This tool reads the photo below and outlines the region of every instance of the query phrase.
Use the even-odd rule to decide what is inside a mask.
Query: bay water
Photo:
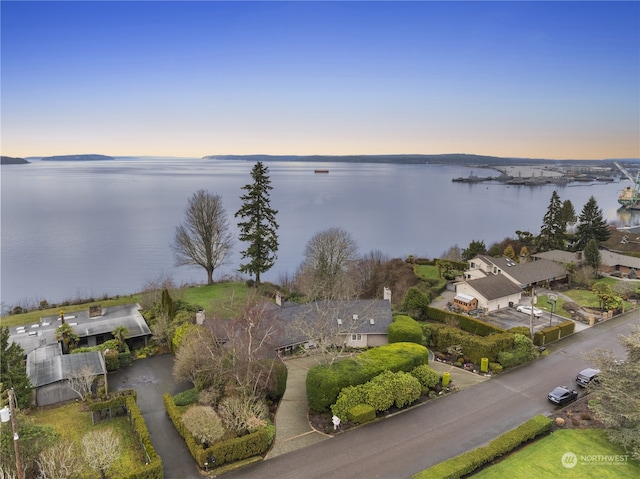
[[[196,267],[175,267],[171,247],[175,229],[183,220],[188,199],[200,188],[221,196],[234,238],[238,235],[236,212],[241,207],[242,186],[251,183],[252,161],[141,157],[91,162],[56,162],[35,160],[27,165],[3,165],[1,172],[1,245],[0,298],[3,308],[34,305],[45,299],[50,303],[78,299],[139,292],[149,282],[168,275],[177,284],[201,284],[207,280],[203,269]],[[452,178],[469,176],[471,169],[460,166],[279,161],[268,161],[272,208],[277,209],[279,244],[277,264],[261,279],[275,282],[287,275],[293,275],[303,259],[305,245],[314,234],[333,227],[343,228],[357,241],[361,255],[377,249],[390,257],[437,257],[454,245],[465,248],[473,240],[483,240],[487,246],[522,229],[537,235],[553,191],[572,202],[578,214],[592,194],[604,212],[605,220],[619,224],[639,224],[635,214],[618,208],[617,195],[630,182],[595,183],[573,183],[568,185],[508,186],[497,182],[453,183]],[[214,273],[215,280],[236,276],[244,244],[237,241],[225,264]],[[496,171],[473,169],[477,176],[496,176]],[[330,173],[314,173],[318,169],[327,169]]]

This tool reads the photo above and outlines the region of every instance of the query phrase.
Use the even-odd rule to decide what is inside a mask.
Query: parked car
[[[588,386],[590,382],[598,383],[598,379],[597,376],[600,371],[599,369],[591,368],[586,368],[579,373],[576,378],[576,382],[580,387],[584,387]]]
[[[527,305],[520,305],[515,309],[519,312],[526,313],[524,314],[531,315],[532,310],[532,307]],[[533,313],[536,318],[542,317],[543,311],[539,309],[534,307],[533,309]]]
[[[560,386],[551,391],[548,395],[548,399],[551,403],[562,406],[574,401],[578,398],[578,393],[577,391],[566,386]]]

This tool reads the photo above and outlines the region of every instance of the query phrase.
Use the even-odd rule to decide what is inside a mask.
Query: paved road
[[[618,334],[628,334],[632,324],[640,324],[640,311],[636,310],[591,328],[549,347],[549,356],[469,388],[398,415],[345,433],[315,445],[283,455],[225,475],[225,479],[312,478],[339,477],[343,479],[358,478],[408,478],[413,474],[443,460],[479,446],[537,414],[551,414],[555,408],[546,401],[546,394],[557,385],[573,385],[576,373],[589,365],[582,353],[599,348],[607,348],[623,358],[623,350],[616,341]]]
[[[163,462],[164,478],[169,479],[202,479],[195,462],[187,448],[185,442],[176,431],[165,410],[162,397],[166,393],[174,394],[189,388],[189,384],[176,384],[171,373],[174,358],[170,353],[136,361],[132,365],[109,375],[108,379],[110,392],[125,389],[137,389],[137,402],[147,425],[153,445]]]

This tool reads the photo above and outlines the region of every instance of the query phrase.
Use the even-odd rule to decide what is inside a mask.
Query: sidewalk
[[[276,435],[274,446],[265,458],[269,459],[322,441],[332,437],[311,428],[308,418],[308,405],[306,391],[306,378],[308,369],[318,363],[314,358],[308,357],[286,359],[285,363],[288,371],[286,389],[275,416]]]

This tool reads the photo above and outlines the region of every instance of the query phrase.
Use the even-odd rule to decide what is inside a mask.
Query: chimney
[[[391,292],[390,288],[386,287],[384,287],[384,290],[383,299],[388,301],[391,302]]]

